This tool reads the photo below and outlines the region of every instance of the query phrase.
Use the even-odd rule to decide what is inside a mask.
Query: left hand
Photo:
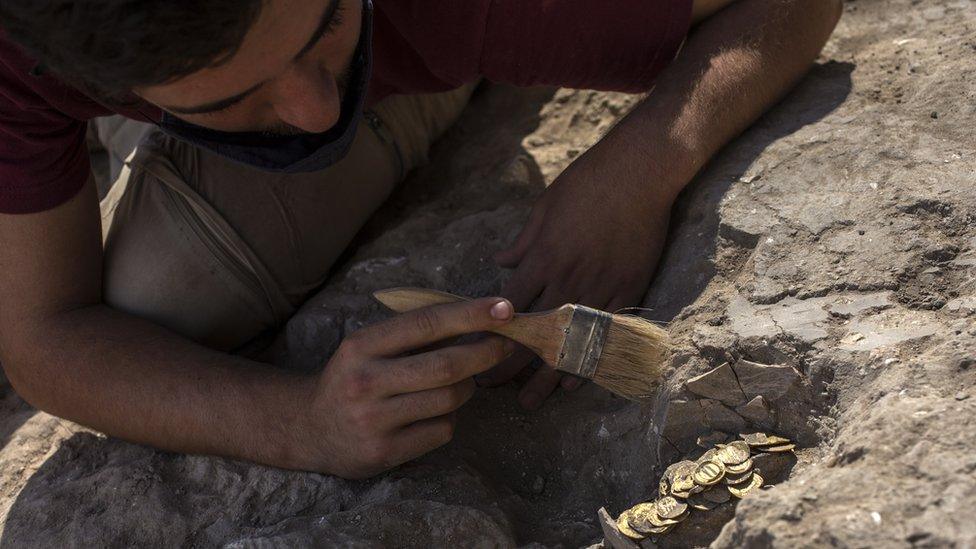
[[[535,206],[526,225],[511,247],[496,254],[495,259],[500,266],[516,269],[501,293],[513,303],[517,310],[547,310],[569,303],[577,303],[611,312],[639,304],[650,283],[666,239],[673,194],[624,169],[619,162],[603,158],[598,149],[592,149],[573,164],[547,189]],[[575,390],[583,380],[556,371],[544,364],[532,376],[519,394],[519,402],[525,409],[537,409],[560,383],[567,390]],[[506,383],[530,363],[534,355],[524,347],[512,357],[481,377],[478,382],[486,386]]]

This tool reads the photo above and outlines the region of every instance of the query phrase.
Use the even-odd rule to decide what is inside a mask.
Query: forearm
[[[17,339],[17,345],[2,349],[5,368],[17,391],[34,405],[46,411],[124,439],[176,452],[219,455],[290,468],[303,468],[302,456],[296,455],[294,440],[299,436],[296,420],[313,382],[311,378],[279,372],[255,362],[206,349],[154,325],[101,305],[53,315],[42,322],[22,323],[5,340]]]
[[[695,28],[673,64],[657,78],[658,84],[646,99],[598,145],[610,151],[628,151],[633,163],[626,167],[628,172],[657,181],[657,192],[670,201],[722,147],[743,131],[794,86],[809,68],[827,41],[840,15],[840,2],[836,0],[738,0]]]

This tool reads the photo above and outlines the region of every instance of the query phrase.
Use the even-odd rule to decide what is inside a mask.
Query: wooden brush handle
[[[512,321],[491,331],[509,338],[522,344],[532,350],[550,365],[555,366],[565,336],[564,330],[572,319],[573,305],[565,305],[552,311],[538,313],[516,314]],[[426,307],[471,300],[470,299],[439,291],[420,288],[394,288],[375,292],[374,297],[393,311],[403,313]]]

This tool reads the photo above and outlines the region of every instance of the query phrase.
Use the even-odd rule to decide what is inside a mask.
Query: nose
[[[299,63],[279,79],[275,86],[274,109],[281,121],[306,132],[315,133],[325,132],[334,126],[339,120],[341,108],[341,99],[335,78],[326,70],[312,63]]]

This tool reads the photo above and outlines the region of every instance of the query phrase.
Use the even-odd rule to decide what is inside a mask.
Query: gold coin
[[[659,519],[654,502],[647,502],[636,505],[631,508],[628,523],[632,530],[639,534],[646,535],[650,535],[650,529],[665,525],[657,522]]]
[[[690,491],[695,485],[695,483],[693,475],[682,475],[675,479],[671,486],[671,492],[673,496],[676,493],[684,493]]]
[[[750,458],[740,464],[734,465],[726,465],[727,474],[734,475],[740,475],[745,473],[749,471],[753,468],[754,464],[753,460]]]
[[[750,455],[750,447],[745,441],[736,441],[726,446],[719,451],[718,458],[726,465],[738,465],[749,459]]]
[[[759,433],[745,434],[741,434],[740,436],[744,442],[746,442],[749,447],[760,447],[786,444],[791,442],[787,439],[773,435],[768,435],[765,433],[757,432]]]
[[[751,481],[754,471],[750,470],[745,473],[737,475],[726,475],[724,479],[726,485],[733,486],[739,486],[750,481]]]
[[[687,511],[688,508],[687,504],[680,502],[672,497],[668,496],[657,500],[656,505],[657,512],[660,517],[666,519],[675,519]]]
[[[689,506],[694,509],[702,511],[712,511],[717,505],[717,503],[710,501],[704,497],[704,493],[692,496],[688,501]]]
[[[652,513],[650,513],[645,516],[646,524],[641,530],[648,530],[652,528],[657,528],[667,526],[672,526],[681,522],[684,518],[684,516],[680,516],[675,519],[666,519],[661,517],[656,510]]]
[[[741,499],[751,492],[762,487],[764,480],[759,474],[754,473],[751,482],[741,487],[731,486],[728,489],[731,494],[736,497]]]
[[[730,493],[726,487],[722,486],[717,486],[701,494],[701,498],[711,503],[720,504],[728,502],[731,498]]]
[[[666,481],[670,484],[673,480],[675,476],[675,471],[679,464],[677,463],[673,463],[667,467],[662,475],[662,482]]]
[[[794,450],[797,445],[790,443],[786,444],[764,447],[761,449],[765,452],[779,453],[782,452],[790,452]]]
[[[633,509],[629,509],[621,514],[616,521],[616,525],[619,531],[627,537],[638,541],[643,540],[646,536],[639,533],[633,530],[630,525],[630,520],[633,513]]]
[[[692,476],[697,467],[698,463],[688,460],[683,460],[677,464],[674,477],[676,479],[683,476]]]
[[[694,475],[694,482],[701,486],[711,486],[720,482],[725,475],[726,471],[725,465],[720,460],[714,460],[705,462],[699,465]]]
[[[663,535],[669,533],[674,527],[674,525],[668,525],[668,526],[653,528],[655,529],[650,529],[651,534],[656,535]]]
[[[714,460],[718,455],[720,450],[717,448],[711,448],[696,460],[696,464],[700,465],[705,462]]]

